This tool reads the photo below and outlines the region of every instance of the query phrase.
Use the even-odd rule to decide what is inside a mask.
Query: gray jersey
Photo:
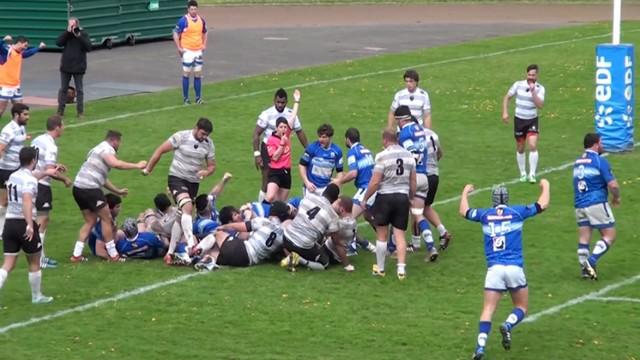
[[[35,203],[37,195],[37,180],[33,175],[31,171],[22,167],[21,169],[11,174],[7,182],[7,189],[8,203],[6,215],[6,219],[24,219],[23,208],[23,194],[28,193],[32,195],[32,215],[34,220],[36,216],[36,208]]]
[[[536,104],[533,101],[533,97],[526,79],[514,83],[508,91],[508,95],[511,97],[515,96],[515,116],[521,119],[532,119],[538,116]],[[545,95],[545,89],[541,84],[537,83],[535,84],[537,95],[543,102]]]
[[[338,216],[327,199],[323,197],[308,192],[307,195],[302,199],[296,216],[289,226],[284,229],[284,234],[292,243],[301,248],[309,249],[313,247],[315,243],[323,239],[328,234],[338,231]]]
[[[103,141],[95,147],[91,149],[87,155],[87,158],[81,167],[74,181],[74,186],[81,189],[100,189],[106,182],[108,173],[111,169],[104,158],[108,155],[115,155],[116,151],[107,141]]]
[[[430,114],[431,108],[430,100],[428,94],[425,90],[418,88],[413,92],[410,92],[405,88],[396,93],[390,108],[391,111],[395,111],[399,106],[404,105],[408,106],[412,114],[418,121],[421,125],[423,122],[424,115]]]
[[[380,194],[409,194],[410,186],[410,178],[411,172],[415,170],[416,164],[412,153],[408,151],[398,144],[393,144],[381,152],[376,155],[374,172],[382,173],[382,178],[377,193]]]
[[[255,218],[251,220],[251,230],[252,232],[249,238],[244,242],[251,265],[257,264],[261,261],[268,259],[273,254],[281,249],[283,244],[283,231],[280,221],[276,218]]]
[[[440,148],[440,144],[438,135],[432,130],[427,128],[424,128],[427,144],[428,152],[426,164],[427,168],[427,175],[439,175],[438,158],[438,153]]]
[[[213,143],[209,137],[201,142],[197,141],[193,135],[193,130],[178,131],[168,139],[174,150],[174,155],[170,166],[169,175],[174,176],[192,183],[199,183],[201,180],[196,173],[201,170],[204,161],[215,160],[215,148]]]
[[[147,224],[153,232],[163,237],[170,238],[173,225],[176,219],[177,215],[176,208],[171,206],[167,211],[163,213],[156,209],[150,215],[150,222]]]
[[[0,161],[0,169],[7,170],[17,170],[20,166],[19,153],[22,148],[27,136],[25,126],[19,124],[15,121],[11,120],[7,125],[3,127],[0,133],[0,143],[5,145],[4,153]]]
[[[292,113],[292,109],[287,107],[282,112],[278,112],[275,106],[272,106],[262,112],[259,116],[257,120],[257,126],[264,129],[262,141],[266,144],[269,137],[275,131],[276,127],[276,120],[281,117],[289,119]],[[294,125],[292,130],[296,132],[302,130],[302,127],[299,118],[296,116],[293,123]]]
[[[58,148],[53,137],[48,134],[42,134],[37,137],[32,141],[32,145],[38,149],[38,160],[36,168],[39,171],[45,171],[47,168],[47,166],[56,165],[57,163]],[[47,176],[40,179],[39,183],[50,187],[51,178]]]

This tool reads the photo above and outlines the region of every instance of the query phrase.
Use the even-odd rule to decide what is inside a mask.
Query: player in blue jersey
[[[98,221],[91,230],[88,239],[88,244],[93,255],[105,259],[109,259],[109,255],[106,248],[106,244],[103,237],[102,224],[99,218]],[[121,209],[121,200],[120,196],[114,194],[108,193],[105,197],[111,216],[113,222],[111,225],[113,228],[113,234],[116,234],[117,227],[116,223],[116,219]],[[82,257],[81,261],[87,261],[87,258]]]
[[[116,248],[119,254],[128,258],[151,259],[163,257],[168,247],[168,242],[164,242],[154,232],[140,232],[136,220],[132,218],[128,218],[123,222],[122,229],[123,236],[116,241]]]
[[[584,153],[575,161],[573,171],[574,199],[575,211],[579,234],[577,255],[582,268],[582,274],[583,278],[597,279],[596,265],[598,261],[609,249],[613,244],[616,238],[615,221],[614,215],[608,202],[609,192],[611,192],[613,206],[618,206],[621,200],[619,186],[606,159],[600,155],[603,151],[600,136],[594,133],[588,133],[584,138]],[[590,256],[589,249],[593,229],[598,229],[602,238],[597,241]]]
[[[348,149],[347,155],[348,171],[342,178],[342,184],[349,182],[353,180],[356,188],[356,192],[353,198],[352,218],[357,219],[361,214],[375,231],[375,224],[373,221],[373,217],[367,207],[372,207],[375,200],[375,194],[369,198],[367,206],[361,203],[366,192],[370,180],[373,174],[373,169],[375,165],[375,160],[372,152],[360,143],[360,134],[358,129],[354,128],[349,128],[345,133],[345,144]],[[376,246],[361,238],[356,232],[354,241],[350,242],[348,247],[349,255],[354,255],[356,248],[355,244],[374,253]]]
[[[502,185],[494,187],[492,191],[493,208],[469,208],[468,194],[474,191],[473,185],[469,184],[464,187],[461,196],[459,211],[462,216],[469,220],[481,223],[484,236],[485,254],[488,268],[485,280],[484,303],[479,324],[479,330],[476,349],[473,356],[474,360],[484,359],[486,342],[491,329],[491,319],[504,292],[509,290],[514,308],[506,320],[500,327],[503,348],[508,351],[511,346],[511,333],[514,327],[525,317],[528,307],[528,291],[527,282],[523,269],[522,240],[522,228],[525,220],[538,214],[548,207],[550,196],[550,185],[546,179],[541,179],[540,184],[541,192],[536,203],[528,205],[508,205],[508,189]]]
[[[428,253],[428,261],[436,261],[439,255],[433,239],[429,224],[424,215],[424,209],[428,191],[427,163],[428,147],[425,130],[415,121],[408,106],[402,105],[397,108],[395,112],[395,118],[400,128],[400,132],[398,136],[398,143],[413,154],[416,161],[416,195],[412,201],[411,206],[411,212],[413,216],[414,235],[412,237],[412,245],[415,250],[420,247],[421,237],[425,241]]]
[[[338,145],[332,143],[332,137],[334,133],[333,127],[328,124],[323,124],[317,129],[318,140],[310,144],[306,149],[299,162],[299,172],[303,181],[305,194],[308,192],[321,196],[327,186],[332,180],[333,170],[335,169],[337,173],[337,177],[334,181],[339,184],[342,176],[343,166],[342,151]]]

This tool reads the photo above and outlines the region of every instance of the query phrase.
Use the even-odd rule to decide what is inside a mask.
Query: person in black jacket
[[[87,66],[87,58],[86,53],[91,50],[91,43],[88,33],[80,27],[79,19],[71,17],[68,21],[68,28],[57,38],[56,45],[63,48],[60,67],[61,81],[61,87],[58,94],[58,115],[63,116],[69,87],[69,83],[72,77],[74,79],[77,102],[77,114],[78,118],[82,118],[84,113],[83,92],[83,75],[85,74]]]

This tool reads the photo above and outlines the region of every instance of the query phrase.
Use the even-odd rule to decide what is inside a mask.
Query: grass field
[[[462,4],[536,4],[610,4],[612,1],[602,0],[507,0],[503,1],[497,0],[199,0],[199,4],[204,5],[299,5],[345,5],[368,4]],[[625,0],[623,4],[640,4],[640,0]]]
[[[439,133],[444,149],[437,209],[456,239],[436,264],[423,263],[424,252],[408,257],[408,279],[401,283],[393,276],[373,279],[369,272],[374,256],[366,253],[353,258],[357,271],[349,275],[338,267],[322,273],[287,272],[272,264],[197,275],[187,268],[167,268],[159,260],[111,264],[96,260],[74,266],[67,261],[82,221],[68,189],[54,185],[55,210],[47,241],[48,254],[63,263],[58,269],[44,270],[43,289],[56,300],[47,306],[31,306],[23,260],[0,293],[0,346],[2,359],[161,359],[203,357],[215,359],[467,359],[475,343],[485,269],[481,228],[458,217],[456,197],[464,184],[471,181],[479,188],[514,179],[517,175],[511,127],[500,123],[500,100],[512,82],[524,76],[525,65],[536,61],[541,67],[540,82],[546,86],[547,98],[541,121],[540,164],[552,186],[551,208],[524,226],[526,270],[530,286],[530,321],[515,329],[513,350],[505,354],[495,329],[488,342],[489,359],[640,359],[640,303],[627,301],[605,302],[591,297],[546,315],[541,312],[603,288],[601,296],[640,299],[636,221],[640,205],[639,152],[609,157],[621,185],[623,205],[615,211],[620,239],[601,262],[599,283],[579,279],[570,171],[555,169],[580,155],[583,133],[592,130],[594,45],[608,40],[608,26],[596,24],[449,46],[223,82],[205,87],[206,105],[182,107],[178,89],[157,94],[124,97],[89,103],[85,123],[70,123],[59,143],[60,157],[74,175],[88,150],[102,139],[106,129],[119,129],[124,135],[119,157],[129,160],[148,159],[153,149],[175,131],[192,127],[198,116],[209,116],[214,122],[213,139],[217,147],[218,171],[200,187],[206,191],[226,170],[235,174],[219,204],[238,204],[256,199],[259,177],[252,163],[251,136],[257,114],[271,103],[273,91],[281,86],[302,88],[301,119],[311,139],[318,125],[328,120],[336,129],[335,142],[342,146],[345,128],[360,127],[364,144],[379,150],[379,137],[393,93],[402,86],[402,70],[414,66],[422,75],[421,85],[431,92],[434,128]],[[153,194],[164,190],[170,157],[162,160],[150,178],[135,172],[111,171],[111,180],[130,189],[119,220],[150,207]],[[518,184],[510,186],[512,203],[532,202],[538,194],[537,186]],[[640,42],[640,23],[625,23],[623,39],[631,44]],[[30,132],[40,130],[49,111],[35,111],[29,126]],[[472,206],[489,206],[489,194],[485,191],[471,198]],[[511,308],[505,298],[493,324],[501,322]],[[299,194],[300,181],[294,172],[294,187]],[[294,157],[302,151],[296,145]],[[351,184],[344,191],[354,193]]]

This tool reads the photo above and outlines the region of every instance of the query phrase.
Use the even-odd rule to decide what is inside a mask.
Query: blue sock
[[[525,312],[521,309],[517,307],[513,309],[511,313],[507,318],[505,322],[505,326],[511,331],[515,326],[523,320],[525,316]]]
[[[182,253],[186,252],[186,249],[187,243],[183,242],[180,242],[176,244],[176,250],[175,248],[176,253]]]
[[[200,99],[201,97],[201,77],[194,77],[194,87],[196,100]]]
[[[597,241],[593,249],[592,255],[589,258],[589,262],[591,265],[595,265],[599,260],[609,249],[609,244],[603,239]]]
[[[189,98],[189,77],[182,76],[182,83],[183,97],[185,100]]]
[[[480,321],[479,324],[479,332],[477,340],[477,346],[483,348],[486,346],[486,342],[489,334],[491,330],[491,322],[487,321]]]
[[[387,242],[387,251],[388,249],[389,253],[392,253],[396,251],[396,246],[394,240],[395,239],[391,236],[390,236]]]
[[[429,251],[434,248],[434,244],[428,221],[425,219],[418,221],[418,228],[420,233],[424,239],[428,252]]]

